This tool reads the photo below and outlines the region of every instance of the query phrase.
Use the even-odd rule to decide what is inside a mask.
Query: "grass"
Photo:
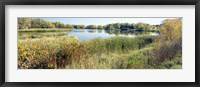
[[[130,50],[136,50],[140,49],[146,45],[152,43],[155,38],[155,36],[144,36],[142,37],[135,38],[121,37],[113,37],[105,39],[99,38],[91,40],[84,42],[85,46],[86,49],[90,52],[92,53],[90,54],[96,53],[100,53],[104,52],[108,53],[117,51],[118,52],[126,52]]]
[[[28,39],[32,39],[46,37],[55,37],[64,36],[68,35],[64,32],[18,32],[18,40]]]
[[[26,38],[32,39],[46,37],[57,37],[66,35],[65,31],[66,32],[68,32],[72,31],[72,29],[58,28],[60,29],[54,28],[55,29],[49,28],[43,28],[45,29],[41,28],[32,28],[30,29],[22,29],[18,30],[18,38],[19,40],[24,39],[28,39]]]
[[[29,29],[19,29],[18,32],[60,32],[67,31],[71,31],[73,29],[60,28],[59,29],[55,28],[51,29],[53,28],[33,28]]]
[[[79,52],[78,50],[79,44],[78,46],[79,40],[73,37],[68,37],[62,36],[64,37],[54,37],[56,38],[45,37],[38,39],[40,38],[35,39],[31,39],[19,40],[18,45],[18,62],[19,68],[59,68],[64,67],[63,64],[71,63],[72,60],[69,58],[77,58],[76,52],[80,53]],[[69,53],[72,52],[74,53]]]
[[[176,58],[169,60],[165,60],[161,62],[163,63],[157,63],[156,59],[152,55],[152,51],[155,49],[152,44],[154,41],[156,37],[154,36],[144,36],[136,38],[120,37],[116,37],[104,39],[99,38],[83,42],[79,41],[78,39],[74,37],[65,36],[61,36],[59,37],[45,37],[33,39],[27,39],[19,40],[18,43],[18,68],[23,69],[62,69],[66,68],[71,69],[154,69],[177,68],[181,68],[181,55],[175,56]]]

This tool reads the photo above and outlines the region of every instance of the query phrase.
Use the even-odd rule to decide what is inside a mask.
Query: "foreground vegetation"
[[[92,67],[96,68],[111,67],[111,66],[102,66],[101,63],[103,63],[108,64],[105,62],[113,62],[113,58],[114,58],[120,62],[122,61],[120,61],[122,57],[121,57],[117,54],[125,54],[129,52],[131,51],[129,50],[136,50],[141,49],[146,45],[152,42],[153,41],[153,37],[141,37],[141,39],[137,38],[138,39],[123,37],[117,37],[106,39],[94,39],[89,41],[83,42],[81,42],[77,39],[73,37],[63,36],[62,37],[54,38],[48,38],[32,39],[28,39],[19,41],[19,45],[18,49],[19,55],[19,68],[64,68],[68,67],[81,68],[92,68]],[[90,65],[93,61],[95,65]],[[113,56],[117,56],[121,58],[112,57]],[[114,64],[109,64],[113,66]],[[99,56],[100,58],[97,57]],[[120,67],[115,67],[118,68]]]
[[[152,55],[155,53],[152,53],[154,49],[152,44],[154,41],[156,37],[154,36],[150,36],[152,37],[146,36],[137,38],[119,37],[115,37],[107,39],[101,39],[99,38],[84,42],[80,42],[79,40],[74,37],[73,37],[61,36],[63,37],[51,38],[46,37],[38,39],[28,39],[19,41],[18,52],[19,53],[18,57],[19,57],[18,62],[19,68],[28,68],[35,69],[33,68],[49,69],[53,68],[51,69],[67,68],[78,69],[76,68],[85,69],[134,69],[132,68],[141,69],[145,69],[168,68],[181,68],[181,53],[177,54],[176,57],[178,58],[174,58],[171,60],[167,60],[161,62],[163,63],[159,63],[162,61],[157,61],[157,59],[154,59],[156,55]]]
[[[26,39],[18,40],[18,68],[23,69],[66,69],[64,68],[71,69],[178,69],[182,68],[182,19],[166,19],[161,25],[159,30],[160,34],[159,36],[141,36],[136,38],[120,37],[113,37],[105,39],[99,38],[94,39],[82,42],[75,37],[71,36],[49,37],[44,37],[33,39]]]

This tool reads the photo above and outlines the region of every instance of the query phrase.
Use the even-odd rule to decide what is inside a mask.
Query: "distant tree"
[[[145,24],[140,22],[140,23],[135,24],[135,28],[138,30],[145,30]]]
[[[89,25],[85,28],[90,29],[97,29],[97,26],[95,25]]]
[[[107,24],[105,27],[105,29],[115,29],[113,25],[114,24]]]
[[[145,25],[145,30],[152,30],[152,27],[154,27],[148,24]]]
[[[55,22],[52,24],[54,24],[56,28],[64,28],[65,26],[65,24],[61,22]]]
[[[54,28],[55,26],[52,22],[48,21],[42,21],[41,24],[41,28]]]
[[[78,27],[76,28],[80,29],[84,29],[85,27],[85,25],[81,24],[76,26]]]
[[[98,25],[97,28],[98,29],[102,29],[105,28],[101,25]]]
[[[162,26],[160,25],[152,25],[144,23],[135,23],[137,24],[131,23],[118,23],[108,24],[104,26],[100,25],[96,26],[98,25],[90,25],[86,26],[82,24],[77,25],[65,24],[61,22],[56,22],[46,21],[39,18],[18,18],[18,29],[23,29],[38,28],[68,28],[72,29],[70,28],[81,29],[86,29],[84,28],[89,29],[121,29],[125,28],[130,29],[145,30],[157,30],[159,26]]]
[[[40,28],[41,26],[41,22],[43,21],[39,18],[35,18],[31,19],[31,28]]]
[[[154,26],[152,28],[153,30],[157,30],[159,26],[155,25],[151,25]]]
[[[133,23],[131,24],[129,24],[129,28],[131,29],[135,29],[135,25],[134,27],[135,24]]]
[[[115,29],[120,29],[120,23],[114,23],[113,26]]]
[[[18,29],[30,29],[31,27],[31,19],[29,18],[18,18]]]
[[[120,26],[121,24],[120,29],[126,28],[130,28],[130,24],[128,23],[121,23]]]
[[[78,29],[78,25],[74,25],[72,26],[76,29]]]
[[[67,24],[66,23],[65,28],[69,28],[70,29],[74,28],[73,25]]]

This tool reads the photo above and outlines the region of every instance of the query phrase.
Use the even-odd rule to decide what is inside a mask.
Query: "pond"
[[[118,36],[128,37],[133,38],[138,36],[147,35],[158,35],[158,33],[156,32],[139,31],[129,30],[112,30],[96,29],[73,29],[69,31],[57,32],[21,32],[17,33],[20,35],[18,37],[19,39],[32,38],[49,37],[60,36],[66,35],[70,36],[74,36],[78,38],[79,40],[84,41],[96,38],[106,38]]]
[[[122,30],[106,30],[102,29],[104,30],[94,29],[74,29],[70,32],[65,32],[67,35],[72,36],[77,36],[75,37],[79,38],[79,40],[83,41],[96,38],[107,38],[117,36],[129,37],[133,37],[133,38],[140,35],[148,35],[146,34],[151,35],[159,35],[155,32],[150,32],[138,31]]]

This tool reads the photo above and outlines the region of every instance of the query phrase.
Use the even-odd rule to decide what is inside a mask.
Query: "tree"
[[[96,29],[98,27],[95,25],[89,25],[85,28],[90,29]]]
[[[18,29],[30,29],[31,27],[31,19],[29,18],[18,18]]]
[[[115,29],[120,29],[120,23],[114,23],[113,26]]]
[[[65,24],[61,22],[54,22],[43,20],[39,18],[18,18],[18,29],[23,29],[38,28],[66,28],[73,29],[71,28],[80,29],[107,29],[130,29],[145,30],[154,30],[159,29],[157,28],[161,25],[152,25],[144,23],[135,23],[137,24],[131,23],[118,23],[108,24],[104,26],[102,25],[97,25],[99,26],[92,24],[94,25],[90,25],[86,26],[82,24],[77,25]]]
[[[160,32],[159,36],[153,46],[154,46],[154,48],[152,52],[152,56],[156,59],[158,64],[159,64],[165,60],[172,60],[174,58],[182,58],[182,20],[181,18],[179,19],[168,19],[164,20],[162,24],[161,24],[159,28],[160,28],[159,31]]]
[[[77,25],[74,25],[73,26],[76,30],[77,28],[78,30]]]
[[[145,30],[152,30],[152,26],[148,24],[145,25]]]
[[[74,28],[73,25],[67,24],[66,23],[65,28],[69,28],[70,29]]]
[[[102,29],[105,28],[101,25],[98,25],[97,28],[98,29]]]
[[[135,24],[135,28],[138,30],[145,30],[145,24],[140,22],[140,23]]]
[[[164,20],[160,27],[160,31],[159,29],[160,34],[160,38],[163,38],[159,40],[166,41],[171,41],[176,40],[182,37],[182,19],[167,19],[165,20]]]
[[[54,28],[56,26],[54,25],[53,24],[53,23],[49,21],[42,21],[41,24],[41,28]]]
[[[115,29],[113,25],[114,24],[107,24],[105,27],[105,29]]]
[[[65,26],[65,24],[61,22],[55,22],[52,24],[54,24],[56,28],[64,28]]]
[[[31,28],[40,28],[41,26],[41,22],[43,21],[39,18],[35,18],[31,19]]]
[[[131,24],[129,24],[129,28],[131,29],[135,29],[135,25],[134,27],[135,24],[133,23]]]
[[[121,24],[120,29],[128,28],[129,29],[130,28],[130,24],[128,23],[121,23],[120,26]]]
[[[77,29],[84,29],[85,27],[85,25],[81,24],[79,25],[77,25]]]

